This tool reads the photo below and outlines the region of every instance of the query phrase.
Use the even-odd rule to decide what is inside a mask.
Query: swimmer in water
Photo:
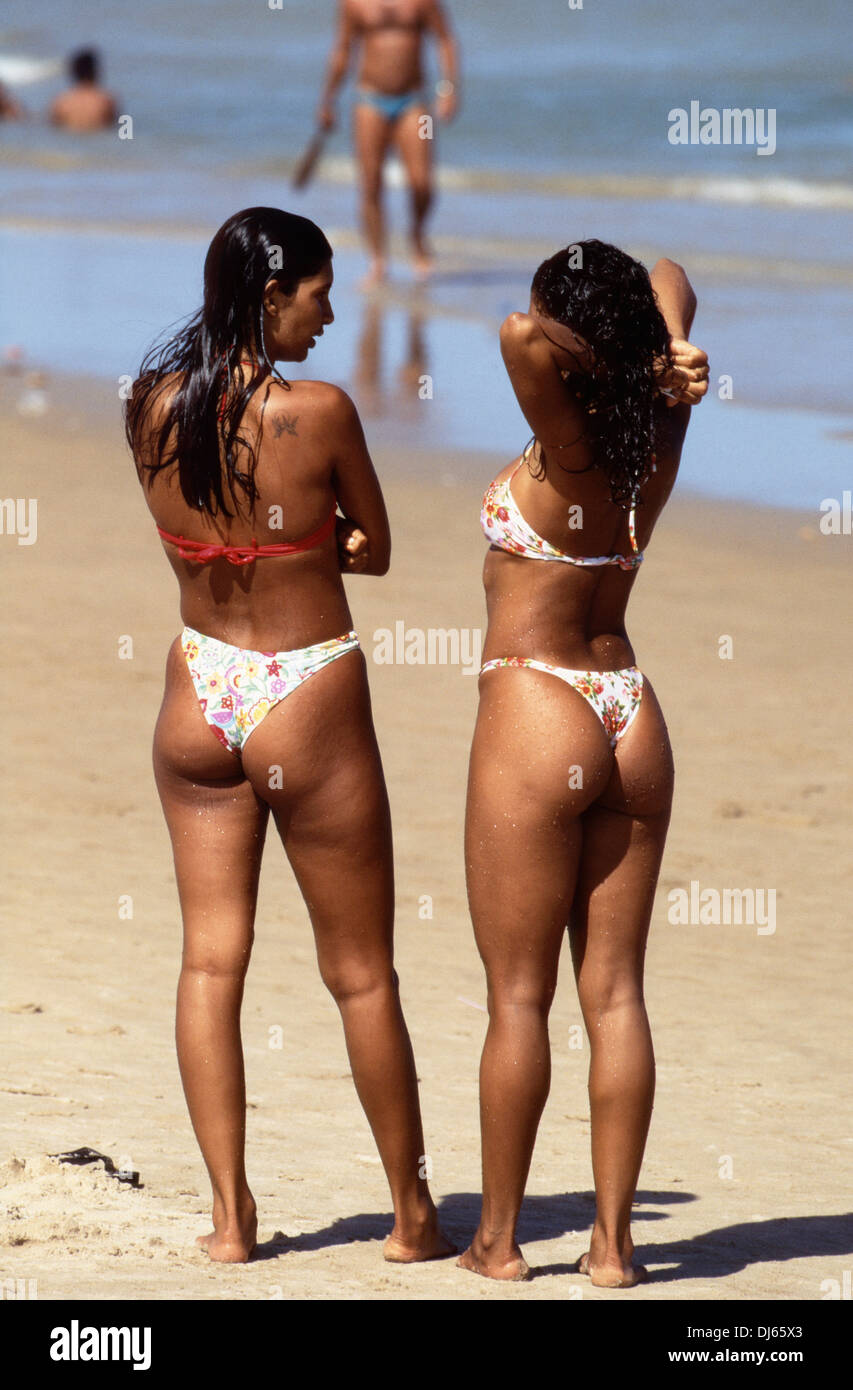
[[[114,96],[99,85],[100,58],[95,50],[81,50],[72,55],[69,61],[69,71],[73,85],[55,98],[50,110],[51,123],[79,133],[86,133],[106,128],[114,124],[117,119],[117,106]]]

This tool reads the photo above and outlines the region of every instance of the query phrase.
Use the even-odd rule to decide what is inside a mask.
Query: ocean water
[[[579,10],[560,0],[445,0],[460,43],[463,63],[461,117],[440,136],[445,160],[454,169],[497,173],[510,179],[528,174],[595,175],[671,180],[686,176],[746,186],[756,181],[788,183],[790,198],[829,193],[833,181],[849,186],[853,165],[853,10],[848,1],[723,0],[700,10],[672,0],[584,0]],[[135,121],[134,154],[171,173],[175,198],[183,168],[281,165],[308,136],[333,33],[336,0],[284,0],[280,10],[261,0],[66,0],[34,7],[30,0],[3,0],[0,55],[56,57],[83,43],[97,44],[104,54],[107,80]],[[670,145],[667,114],[693,100],[710,107],[771,108],[777,111],[777,151],[769,158],[735,146]],[[77,156],[61,133],[46,143],[41,131],[34,142],[61,155]],[[33,131],[9,135],[12,148],[33,149]],[[37,110],[58,83],[29,88]],[[101,159],[94,145],[80,159]]]
[[[65,0],[47,6],[4,0],[0,29],[0,74],[32,115],[26,122],[0,124],[0,349],[16,344],[36,366],[115,377],[134,370],[151,339],[198,304],[204,248],[216,227],[238,207],[272,202],[312,216],[327,229],[336,248],[338,323],[311,358],[310,371],[350,386],[377,435],[445,449],[477,447],[513,453],[524,428],[500,363],[495,330],[508,310],[524,306],[537,261],[560,245],[592,235],[613,241],[649,263],[664,253],[685,264],[701,300],[694,335],[712,355],[712,382],[731,375],[734,399],[706,401],[690,433],[698,483],[706,491],[808,505],[849,481],[853,299],[853,5],[847,0],[721,2],[703,11],[669,0],[487,0],[446,4],[462,47],[462,106],[456,122],[437,131],[441,189],[432,224],[441,271],[428,291],[414,292],[401,266],[389,291],[370,306],[353,289],[358,272],[354,171],[349,146],[349,97],[340,100],[340,124],[308,189],[294,195],[288,177],[308,139],[333,31],[334,0],[287,0],[276,10],[265,0]],[[133,140],[55,132],[41,118],[62,78],[15,85],[29,62],[54,59],[85,43],[102,49],[106,81],[133,122]],[[775,111],[775,150],[764,157],[752,146],[669,143],[669,113],[696,101],[706,107]],[[405,363],[426,362],[437,387],[427,412],[365,370],[378,355],[392,383]],[[394,166],[389,171],[389,215],[398,234],[406,225],[406,199]]]

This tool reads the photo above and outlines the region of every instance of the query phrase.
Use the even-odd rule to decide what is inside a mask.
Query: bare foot
[[[517,1282],[526,1281],[531,1278],[531,1272],[518,1246],[514,1244],[508,1254],[486,1249],[478,1231],[469,1247],[459,1258],[456,1263],[458,1267],[493,1279]]]
[[[383,259],[374,259],[371,263],[367,273],[358,283],[357,288],[364,293],[379,287],[386,281],[386,268]]]
[[[596,1286],[610,1288],[629,1288],[648,1281],[649,1277],[647,1269],[642,1266],[635,1266],[619,1262],[613,1265],[605,1265],[589,1269],[591,1284]]]
[[[414,277],[419,282],[424,282],[431,276],[434,270],[434,261],[432,257],[428,252],[421,250],[414,253],[412,262]]]
[[[232,1236],[226,1233],[220,1235],[214,1231],[206,1236],[198,1237],[196,1243],[200,1246],[207,1249],[210,1259],[216,1262],[237,1263],[248,1262],[255,1248],[256,1242],[255,1238],[248,1239],[236,1234]]]
[[[404,1232],[398,1229],[398,1222],[384,1243],[383,1251],[385,1260],[389,1262],[409,1263],[447,1258],[457,1252],[458,1247],[445,1237],[438,1225],[437,1213],[434,1207],[418,1228],[408,1229]]]
[[[592,1269],[590,1265],[589,1252],[585,1252],[577,1262],[577,1269],[579,1273],[590,1276],[592,1285],[615,1288],[628,1288],[649,1280],[648,1270],[643,1266],[633,1266],[630,1256],[627,1260],[606,1261]]]
[[[210,1258],[216,1262],[241,1263],[249,1260],[255,1248],[257,1235],[257,1222],[254,1203],[246,1209],[244,1220],[227,1222],[223,1219],[219,1225],[214,1214],[214,1230],[206,1235],[197,1237],[196,1244],[207,1251]]]

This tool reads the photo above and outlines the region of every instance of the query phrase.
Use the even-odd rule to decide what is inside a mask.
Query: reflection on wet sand
[[[403,358],[385,369],[389,307],[374,296],[364,301],[361,331],[357,342],[356,357],[351,379],[358,398],[360,411],[365,417],[409,421],[414,417],[422,401],[431,397],[432,380],[429,374],[426,329],[428,310],[425,291],[419,290],[411,297],[405,315]],[[398,306],[393,312],[400,315]]]

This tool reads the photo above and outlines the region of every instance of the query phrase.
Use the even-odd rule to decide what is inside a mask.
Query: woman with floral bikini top
[[[487,974],[490,1020],[480,1069],[484,1203],[479,1228],[459,1263],[465,1269],[499,1279],[520,1279],[530,1274],[514,1235],[550,1074],[548,1019],[567,924],[583,1016],[589,1033],[592,1152],[597,1208],[590,1246],[577,1265],[598,1284],[626,1288],[645,1276],[634,1264],[629,1219],[650,1119],[654,1086],[654,1057],[643,997],[643,955],[670,812],[674,771],[666,726],[649,679],[636,668],[624,614],[651,532],[674,483],[691,407],[707,391],[707,356],[687,342],[696,301],[682,268],[662,259],[651,273],[613,246],[591,240],[568,247],[542,264],[534,277],[529,314],[511,314],[500,331],[503,360],[535,440],[487,489],[480,520],[490,545],[484,571],[489,623],[480,682],[480,705],[471,753],[466,824],[466,870],[474,932]]]

